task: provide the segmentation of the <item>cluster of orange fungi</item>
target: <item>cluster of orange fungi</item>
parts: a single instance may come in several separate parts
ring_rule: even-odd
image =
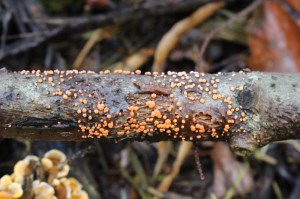
[[[63,90],[62,84],[72,80],[76,76],[80,74],[97,74],[92,71],[79,71],[75,70],[63,71],[56,70],[52,71],[21,71],[21,75],[28,75],[37,77],[35,85],[46,84],[54,88],[55,92],[46,94],[51,97],[61,97],[63,101],[77,108],[77,110],[74,114],[78,119],[78,125],[79,129],[82,133],[82,138],[114,138],[117,140],[130,137],[134,134],[138,134],[142,136],[151,136],[156,133],[163,133],[175,139],[188,140],[192,141],[206,137],[218,138],[230,131],[232,126],[237,123],[242,123],[247,121],[247,116],[242,107],[233,102],[231,97],[222,94],[224,89],[228,89],[229,92],[238,92],[243,90],[243,85],[238,86],[226,85],[219,89],[219,84],[221,80],[220,74],[208,75],[196,72],[169,72],[160,74],[147,72],[144,75],[152,77],[152,81],[146,84],[136,83],[135,77],[141,74],[141,71],[132,72],[117,70],[111,73],[110,71],[102,71],[98,74],[113,75],[131,75],[132,83],[138,85],[142,89],[147,86],[151,87],[152,93],[148,93],[143,100],[129,104],[127,110],[123,110],[116,114],[112,114],[105,100],[109,99],[102,98],[95,101],[95,96],[102,96],[101,92],[95,95],[95,91],[88,91],[88,89],[76,89],[76,85],[70,86],[70,89]],[[213,103],[218,103],[226,108],[222,117],[218,118],[209,113],[209,110],[198,113],[190,114],[186,113],[186,107],[195,104],[199,107],[211,107]],[[166,102],[165,98],[169,102],[167,106],[162,106],[162,101]],[[235,132],[245,131],[241,125]],[[156,93],[154,87],[159,88]],[[145,116],[145,112],[150,113]],[[79,82],[72,81],[76,84]],[[177,93],[179,88],[180,94]],[[166,88],[166,92],[162,91]]]

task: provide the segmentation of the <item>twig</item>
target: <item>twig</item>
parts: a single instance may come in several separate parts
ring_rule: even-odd
[[[196,11],[189,16],[177,22],[162,38],[159,42],[156,49],[154,62],[152,67],[152,71],[159,72],[163,72],[164,70],[164,65],[169,54],[174,48],[183,36],[189,31],[197,25],[198,25],[215,13],[218,10],[224,6],[224,2],[213,2],[198,8]]]
[[[195,163],[196,161],[197,169],[198,173],[201,180],[205,180],[205,176],[204,176],[201,164],[199,157],[199,150],[197,145],[194,145],[195,148],[194,151]]]
[[[11,44],[5,47],[0,53],[0,60],[10,55],[15,55],[37,47],[41,45],[45,44],[49,42],[58,41],[63,39],[70,38],[70,35],[75,34],[81,33],[87,31],[106,26],[126,23],[131,21],[149,17],[152,16],[157,16],[167,14],[175,13],[183,11],[192,10],[210,1],[207,0],[177,0],[176,3],[168,2],[164,1],[152,2],[145,4],[138,8],[133,8],[118,10],[113,12],[106,15],[101,15],[78,17],[70,18],[63,20],[62,25],[53,29],[34,38],[25,39]]]
[[[188,144],[180,144],[176,158],[176,159],[173,164],[171,172],[163,179],[158,188],[159,191],[166,192],[168,191],[173,181],[179,173],[182,165],[183,165],[184,161],[189,153],[193,146],[193,144],[189,142],[185,142]]]
[[[96,151],[96,143],[92,143],[91,145],[87,146],[87,147],[82,149],[78,151],[70,157],[69,157],[67,162],[70,164],[75,160],[85,157],[86,155],[91,153],[95,151]]]
[[[82,64],[84,60],[90,51],[94,46],[96,43],[100,41],[103,35],[103,31],[102,29],[98,29],[94,31],[91,36],[85,44],[81,51],[80,52],[77,56],[75,60],[72,65],[73,67],[73,69],[79,69],[79,68]]]
[[[242,18],[251,12],[259,6],[262,0],[255,0],[254,2],[244,9],[235,15],[231,17],[225,22],[208,33],[203,42],[200,49],[199,57],[198,61],[197,68],[200,68],[200,66],[203,62],[204,64],[204,54],[211,40],[214,36],[216,34],[226,27],[229,26]]]

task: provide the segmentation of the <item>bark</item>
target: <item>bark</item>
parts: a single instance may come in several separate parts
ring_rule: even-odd
[[[9,72],[2,69],[0,73],[0,137],[5,138],[16,138],[54,140],[78,140],[95,139],[115,141],[127,140],[134,141],[148,141],[153,142],[165,140],[208,141],[227,141],[234,150],[241,154],[249,154],[259,147],[275,141],[300,138],[300,87],[299,82],[300,74],[245,72],[224,74],[174,73],[167,75],[145,75],[117,73],[108,74],[100,73],[70,71],[24,72]]]

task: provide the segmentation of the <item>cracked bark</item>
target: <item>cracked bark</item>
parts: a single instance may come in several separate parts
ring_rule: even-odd
[[[39,77],[32,74],[23,75],[19,73],[1,70],[0,75],[0,138],[16,138],[50,140],[87,140],[82,137],[83,133],[78,126],[78,120],[86,126],[94,124],[107,118],[107,114],[102,113],[97,115],[91,112],[92,119],[88,120],[77,113],[78,109],[86,108],[88,110],[93,110],[99,101],[105,101],[105,105],[109,108],[109,113],[114,124],[107,135],[99,138],[101,140],[119,141],[123,140],[136,141],[146,141],[155,142],[165,140],[216,141],[226,141],[238,153],[242,155],[250,154],[257,148],[275,141],[300,138],[300,91],[299,74],[250,72],[246,73],[231,73],[215,75],[205,74],[204,78],[208,80],[214,77],[219,79],[218,92],[223,95],[231,98],[232,106],[240,108],[239,113],[244,112],[248,120],[240,123],[238,118],[230,127],[229,131],[224,133],[224,127],[232,117],[227,114],[228,104],[223,102],[223,98],[215,100],[207,92],[194,89],[189,90],[182,87],[170,88],[170,82],[174,82],[177,77],[168,76],[164,77],[155,77],[147,75],[125,74],[80,74],[64,75],[64,81],[57,81],[55,86],[51,86],[43,75]],[[161,132],[153,122],[148,122],[145,128],[157,130],[147,133],[138,133],[132,129],[123,135],[116,134],[130,117],[129,107],[133,106],[140,107],[135,116],[136,120],[142,122],[151,115],[153,109],[145,107],[145,103],[150,100],[153,93],[157,95],[155,99],[156,107],[166,118],[172,119],[189,117],[184,127],[179,121],[177,125],[182,127],[175,137],[173,130],[169,133]],[[63,99],[62,95],[53,95],[59,88],[62,92],[70,90],[75,94],[80,90],[84,93],[77,98]],[[206,133],[195,133],[189,127],[195,123],[203,124],[206,128]],[[175,105],[178,101],[183,109],[174,111],[167,111],[170,104]],[[93,94],[89,97],[84,97],[89,101],[85,105],[78,101],[89,93]],[[188,76],[192,82],[198,82],[198,78],[192,74]],[[212,136],[211,129],[217,129],[217,136]],[[205,104],[199,103],[199,98],[205,98]],[[60,80],[59,75],[55,74],[51,78]],[[187,92],[188,98],[184,96],[183,91]],[[44,78],[44,82],[37,82]],[[232,87],[236,88],[233,92]],[[171,93],[174,97],[170,98]],[[157,120],[161,122],[162,118]]]

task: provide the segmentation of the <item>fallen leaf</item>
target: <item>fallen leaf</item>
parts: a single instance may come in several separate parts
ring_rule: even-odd
[[[251,57],[249,61],[249,65],[250,69],[255,70],[263,71],[286,72],[295,72],[300,70],[300,28],[297,24],[285,9],[278,3],[274,1],[264,1],[263,6],[263,10],[264,16],[263,20],[256,20],[256,24],[259,23],[258,27],[253,27],[250,31],[249,37],[248,41],[251,52]]]
[[[287,3],[299,13],[300,13],[300,1],[298,0],[286,0]]]
[[[240,173],[244,168],[243,164],[237,161],[230,150],[227,144],[219,142],[220,143],[215,143],[211,154],[214,164],[214,172],[213,189],[215,194],[218,198],[222,198],[226,193],[229,188],[233,185],[238,178]],[[248,168],[243,175],[243,177],[238,185],[234,187],[236,192],[240,195],[243,195],[252,191],[254,183],[252,176]]]

